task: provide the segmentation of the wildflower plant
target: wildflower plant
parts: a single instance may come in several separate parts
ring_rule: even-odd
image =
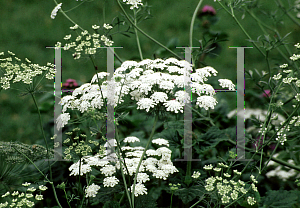
[[[240,148],[232,135],[236,130],[228,113],[220,105],[225,102],[218,100],[214,84],[209,84],[210,78],[217,77],[218,71],[204,62],[204,55],[213,52],[214,48],[209,48],[203,34],[203,40],[198,40],[201,48],[196,54],[193,34],[196,17],[203,21],[205,15],[209,15],[212,22],[217,20],[218,10],[213,6],[207,5],[201,10],[202,0],[196,6],[191,22],[189,40],[191,60],[183,60],[182,56],[156,40],[140,28],[140,22],[151,17],[147,2],[140,0],[116,0],[117,5],[123,14],[123,19],[116,18],[109,23],[106,21],[92,25],[89,29],[84,29],[69,17],[63,5],[54,0],[55,5],[50,16],[52,20],[61,13],[72,23],[71,32],[55,44],[56,49],[70,50],[75,61],[88,56],[96,72],[90,75],[90,81],[79,86],[75,79],[69,79],[63,86],[71,89],[75,88],[71,93],[61,97],[62,112],[55,121],[55,128],[63,133],[62,144],[56,141],[57,134],[49,139],[54,141],[54,148],[62,146],[63,152],[62,157],[67,164],[68,178],[56,185],[53,176],[53,163],[49,159],[57,152],[49,147],[35,93],[39,91],[43,77],[52,80],[57,73],[54,64],[48,63],[46,67],[31,63],[27,58],[23,61],[12,52],[0,53],[0,69],[3,74],[0,79],[0,89],[9,90],[18,81],[32,97],[39,117],[39,125],[46,148],[39,145],[29,146],[16,143],[0,143],[0,155],[6,158],[2,161],[21,163],[27,161],[40,173],[44,181],[38,184],[49,183],[53,191],[55,202],[58,206],[81,207],[101,206],[106,207],[156,207],[156,201],[165,201],[165,192],[170,195],[170,208],[177,202],[178,206],[203,207],[268,207],[275,191],[262,196],[263,179],[278,177],[284,184],[290,177],[299,187],[299,155],[296,151],[299,146],[297,134],[300,123],[299,109],[300,105],[299,55],[300,43],[294,44],[294,54],[287,47],[285,41],[289,34],[282,37],[276,28],[269,26],[255,16],[251,10],[257,6],[258,1],[228,0],[215,0],[214,4],[220,6],[235,22],[266,62],[267,69],[260,73],[256,70],[258,81],[251,70],[246,71],[248,78],[263,92],[255,98],[263,102],[268,102],[267,109],[260,109],[243,115],[253,122],[245,141],[246,163],[241,162],[234,150]],[[95,62],[99,49],[114,47],[113,35],[135,34],[136,47],[140,60],[124,60],[114,51],[117,66],[113,73],[100,70]],[[30,180],[17,189],[11,189],[2,194],[0,207],[32,207],[47,196],[41,193],[49,188],[43,185],[31,185]],[[254,40],[247,32],[235,12],[243,12],[242,20],[247,12],[259,25],[265,35]],[[143,35],[170,54],[164,57],[144,58],[143,50],[139,35]],[[187,104],[191,104],[191,110],[197,114],[192,116],[192,132],[187,131],[182,124],[180,118],[187,108]],[[270,54],[275,48],[287,61],[272,68]],[[219,86],[225,90],[236,91],[236,86],[232,81],[223,77],[218,77]],[[212,35],[207,22],[201,25],[210,36],[214,45],[227,35]],[[187,153],[202,160],[195,165],[190,161],[173,160],[177,157],[187,159]],[[292,157],[286,162],[274,152],[286,149],[285,158]],[[41,159],[47,159],[48,168],[44,169],[36,163]],[[139,118],[134,122],[132,118],[144,117],[148,118],[144,129]],[[290,10],[284,12],[295,24],[300,25],[291,15]],[[110,137],[109,126],[109,122],[114,124],[114,135]],[[126,31],[119,31],[119,25],[130,25]],[[187,133],[191,133],[192,143],[185,142]],[[272,40],[265,29],[272,31],[276,34]],[[255,150],[247,147],[252,145],[252,135],[255,139]],[[294,197],[288,205],[295,205],[299,199]],[[0,184],[6,173],[0,170]],[[275,0],[280,8],[285,8],[280,0]],[[113,109],[114,119],[110,118],[109,108]],[[289,57],[282,52],[281,45],[289,53]],[[134,123],[138,132],[128,128]],[[271,171],[276,162],[282,165]],[[264,117],[256,118],[260,112],[264,112]],[[294,196],[299,195],[297,191],[288,193]],[[293,7],[297,13],[298,2]],[[187,151],[187,145],[194,153]],[[62,206],[63,197],[67,202]],[[220,115],[213,118],[217,111]],[[216,164],[210,162],[216,158]],[[124,128],[126,122],[131,123]],[[162,118],[165,125],[161,125]]]

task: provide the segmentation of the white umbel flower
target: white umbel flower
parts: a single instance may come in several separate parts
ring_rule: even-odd
[[[103,183],[104,187],[114,187],[117,183],[118,185],[119,180],[114,176],[110,177],[108,177],[103,180]]]
[[[151,95],[151,99],[156,103],[163,102],[165,102],[167,99],[168,98],[166,93],[162,92],[156,92]]]
[[[92,83],[96,83],[94,82],[98,83],[98,77],[100,81],[101,79],[105,78],[103,77],[109,76],[110,73],[105,72],[102,72],[95,74],[92,79],[91,82]]]
[[[215,98],[214,98],[210,96],[200,96],[202,97],[198,97],[197,100],[196,105],[199,105],[199,107],[202,107],[206,109],[207,111],[208,109],[209,108],[214,109],[214,106],[218,103]]]
[[[137,180],[138,183],[145,183],[146,181],[150,181],[149,175],[145,173],[138,173]]]
[[[164,145],[169,146],[169,142],[167,140],[160,138],[156,139],[155,139],[151,142],[159,145]]]
[[[51,18],[54,19],[57,14],[58,11],[61,7],[62,3],[58,4],[52,11],[51,14]]]
[[[179,102],[175,100],[169,100],[171,101],[167,101],[163,104],[168,108],[165,110],[173,112],[178,113],[178,109],[182,114],[183,112],[183,104],[182,104]]]
[[[96,193],[97,195],[99,188],[100,190],[100,186],[96,185],[94,183],[92,184],[91,185],[86,187],[85,191],[86,195],[86,197],[96,197]]]
[[[106,176],[112,176],[116,171],[116,170],[115,166],[111,165],[106,165],[100,169],[101,173],[105,175]]]
[[[175,93],[176,99],[177,101],[183,104],[184,103],[188,103],[190,101],[190,97],[188,95],[185,91],[178,91]]]
[[[89,166],[91,165],[85,164],[81,164],[81,167],[79,163],[81,161],[79,161],[73,164],[69,167],[69,171],[71,171],[70,176],[74,175],[75,176],[79,175],[79,166],[80,168],[80,174],[82,177],[82,175],[92,171],[91,167]]]
[[[152,106],[152,109],[155,105],[154,101],[152,99],[148,98],[143,98],[139,100],[137,104],[138,105],[137,109],[146,109],[147,112],[149,112],[149,110]]]
[[[132,143],[136,142],[140,142],[140,141],[137,137],[131,136],[130,137],[126,137],[124,140],[124,142]]]
[[[233,84],[231,80],[225,79],[219,79],[218,81],[220,82],[220,86],[223,88],[229,88],[229,90],[235,90],[235,85]]]
[[[133,8],[138,8],[138,5],[143,5],[142,0],[124,0],[122,1],[127,3],[125,4],[129,4],[133,6],[130,7],[131,11]]]
[[[147,195],[147,189],[144,184],[140,183],[136,183],[138,184],[135,184],[135,187],[134,194],[136,197],[140,195],[145,195],[143,194]],[[131,187],[131,190],[133,190],[133,184]],[[130,191],[129,187],[128,190]]]
[[[68,122],[70,119],[70,114],[68,113],[62,113],[64,114],[59,114],[61,115],[57,118],[56,122],[57,124],[57,128],[59,131],[59,129],[64,127]]]

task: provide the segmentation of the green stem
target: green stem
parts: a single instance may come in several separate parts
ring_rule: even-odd
[[[269,59],[269,51],[266,51],[266,55],[265,58],[266,60],[269,73],[269,77],[273,76],[271,75],[271,71]]]
[[[271,110],[271,107],[272,101],[275,96],[283,83],[282,81],[278,87],[277,86],[276,93],[275,91],[270,100],[270,102],[269,107],[268,107],[269,117],[270,118],[273,112],[273,110]],[[259,170],[261,174],[262,159],[263,149],[263,148],[261,148],[261,157]],[[264,133],[264,135],[262,135],[263,133],[263,131],[262,132],[260,136],[261,139],[261,136],[264,136],[263,139],[263,145],[264,143],[266,133]],[[264,130],[264,129],[266,125],[266,121],[265,120],[263,127],[262,125],[262,129]],[[265,128],[268,128],[268,124],[267,127]],[[270,123],[270,120],[269,121]]]
[[[172,208],[172,202],[173,192],[172,190],[171,197],[170,208]]]
[[[280,40],[281,38],[281,37],[279,33],[276,29],[274,29],[268,25],[263,22],[259,19],[251,12],[245,7],[244,7],[246,10],[250,15],[251,16],[255,19],[262,30],[266,35],[268,34],[264,29],[262,26],[263,26],[268,29],[272,31],[277,35]],[[276,48],[278,51],[287,62],[287,63],[291,63],[291,59],[290,61],[289,59],[278,47]],[[284,46],[290,57],[292,54],[291,52],[285,43]],[[299,69],[297,62],[292,62],[295,66],[298,71]]]
[[[32,97],[36,108],[39,115],[39,120],[40,126],[44,141],[46,145],[47,153],[47,157],[48,165],[50,173],[50,179],[52,182],[52,171],[49,159],[50,159],[49,156],[49,149],[46,137],[45,136],[44,130],[43,127],[42,120],[39,108],[38,107],[35,97],[33,93],[34,92],[30,92],[30,93]]]
[[[137,180],[137,176],[139,171],[140,166],[144,157],[145,153],[149,146],[152,141],[153,136],[155,131],[155,129],[158,119],[158,114],[159,116],[158,111],[155,117],[155,119],[152,129],[152,133],[151,131],[150,137],[146,146],[143,152],[138,165],[137,167],[135,176],[133,185],[132,196],[132,202],[133,208],[134,208],[134,197],[135,185]]]
[[[230,4],[231,12],[228,11],[223,4],[219,1],[217,1],[222,7],[226,12],[230,14],[230,16],[232,16],[235,21],[247,37],[249,40],[253,40],[252,39],[249,34],[248,34],[244,28],[240,23],[234,14],[232,6]],[[264,57],[266,56],[257,45],[254,41],[253,44],[256,48]]]
[[[160,46],[168,51],[176,57],[181,60],[183,59],[171,50],[156,40],[150,36],[145,32],[138,27],[130,18],[127,13],[124,9],[119,1],[120,0],[116,0],[120,8],[129,22],[140,32],[148,38]]]
[[[216,126],[215,125],[211,118],[206,117],[193,108],[192,107],[192,111],[193,111],[198,114],[201,118],[204,118],[201,120],[205,120],[209,121],[212,126]]]
[[[67,194],[65,190],[65,188],[62,190],[64,190],[65,196],[68,204],[70,208],[71,208],[71,206],[69,202]]]
[[[120,169],[122,176],[125,188],[125,192],[129,201],[130,206],[131,208],[133,207],[131,201],[130,195],[128,191],[127,185],[125,177],[123,170],[123,166],[122,165],[123,161],[121,159],[121,151],[119,137],[118,133],[118,129],[116,126],[116,139],[118,144],[119,150],[120,153],[116,154],[118,157],[120,165]],[[124,161],[124,165],[127,171],[127,172],[129,176],[129,172],[125,163],[125,159]]]
[[[125,196],[126,193],[125,190],[122,196],[119,201],[120,206]],[[129,199],[129,201],[130,201],[130,200]]]
[[[96,69],[96,66],[93,59],[91,55],[89,55],[89,56],[91,60],[97,75],[97,81],[101,95],[102,98],[104,102],[104,106],[108,106],[107,105],[106,101],[103,95],[101,87],[98,73]]]
[[[137,30],[135,27],[134,29],[136,37],[137,44],[141,60],[143,60],[143,56],[141,48],[139,39],[138,35]],[[134,24],[136,25],[137,24],[136,19],[136,10],[134,7],[133,11],[134,9]]]
[[[300,27],[300,23],[286,10],[282,2],[280,1],[282,0],[277,0],[277,2],[282,10],[286,13],[291,20],[299,27]]]
[[[193,35],[194,22],[198,11],[201,5],[203,0],[200,0],[195,10],[194,11],[193,16],[191,22],[190,28],[189,39],[189,43],[190,47],[194,46],[192,45],[193,39],[192,41]]]

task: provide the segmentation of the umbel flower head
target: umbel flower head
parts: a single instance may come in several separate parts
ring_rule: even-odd
[[[105,102],[116,107],[124,102],[124,98],[127,97],[137,104],[137,109],[149,111],[155,108],[175,113],[183,112],[184,104],[191,100],[190,95],[184,90],[184,86],[191,86],[191,92],[198,96],[196,106],[205,108],[206,110],[214,108],[217,102],[213,95],[215,95],[215,89],[210,85],[204,83],[208,77],[217,75],[217,71],[210,66],[198,69],[193,73],[192,65],[186,61],[182,60],[180,61],[174,58],[169,58],[165,60],[159,59],[152,60],[146,59],[140,62],[130,61],[125,61],[120,67],[115,70],[111,81],[105,81],[105,78],[110,74],[106,72],[97,73],[92,79],[91,83],[87,83],[75,89],[71,95],[63,97],[60,103],[63,107],[64,115],[60,118],[66,118],[59,122],[63,125],[68,123],[67,109],[78,110],[82,113],[95,109],[102,109]],[[224,79],[219,79],[221,87],[228,87],[233,90],[235,86],[230,80]]]
[[[22,60],[15,56],[15,54],[9,51],[8,52],[8,57],[4,58],[4,52],[0,52],[0,69],[4,74],[4,75],[0,77],[0,88],[2,88],[6,90],[10,88],[11,83],[22,82],[27,85],[32,84],[33,78],[44,73],[46,74],[45,78],[49,79],[53,79],[55,75],[55,69],[53,64],[47,62],[47,66],[40,66],[37,64],[30,63],[32,62],[26,58],[24,62],[22,64]]]
[[[125,4],[129,4],[133,6],[129,7],[131,8],[129,9],[138,8],[138,5],[143,5],[142,0],[124,0],[122,1],[127,3]]]

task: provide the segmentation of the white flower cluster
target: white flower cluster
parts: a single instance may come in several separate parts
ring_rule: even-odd
[[[100,186],[96,185],[94,183],[86,187],[85,191],[86,195],[86,197],[96,197],[96,193],[97,195],[99,188],[100,190]]]
[[[61,7],[62,3],[58,4],[57,5],[52,11],[51,13],[51,17],[53,20],[56,16],[58,11]]]
[[[129,7],[131,8],[129,9],[138,8],[138,5],[143,5],[142,0],[124,0],[122,1],[127,3],[125,4],[129,4],[133,6]]]
[[[227,204],[235,200],[239,197],[239,192],[243,195],[247,193],[250,189],[246,190],[245,187],[245,182],[244,182],[240,180],[236,181],[234,179],[228,180],[232,176],[228,173],[220,173],[220,175],[218,176],[212,176],[210,177],[205,180],[206,184],[205,187],[206,191],[210,192],[215,190],[215,191],[219,196],[220,197],[223,204]],[[220,163],[218,164],[219,168],[213,168],[212,164],[204,166],[203,169],[208,170],[214,170],[218,175],[219,173],[222,168],[228,167],[229,166],[223,164],[224,163]],[[256,192],[258,191],[256,185],[255,187],[255,183],[258,183],[253,175],[251,175],[250,178],[252,182],[251,187],[252,190]],[[248,199],[248,204],[254,205],[253,204],[257,202],[255,202],[254,197],[252,200]],[[236,170],[232,171],[238,175],[242,175]]]
[[[155,150],[151,149],[147,150],[146,153],[145,158],[142,162],[137,177],[137,183],[135,187],[135,196],[147,194],[147,189],[143,183],[144,183],[150,180],[149,173],[151,173],[155,178],[166,180],[169,175],[179,171],[177,169],[173,164],[171,160],[171,151],[166,147],[161,147]],[[107,160],[102,160],[108,158],[98,154],[94,156],[83,156],[80,166],[79,161],[71,165],[68,169],[71,171],[70,175],[79,175],[79,167],[81,167],[80,171],[80,175],[88,173],[92,171],[92,166],[96,166],[100,167],[101,174],[105,175],[103,182],[104,187],[113,187],[118,184],[119,180],[114,174],[121,168],[120,162],[112,163]],[[134,176],[140,159],[143,151],[144,151],[144,147],[136,147],[124,146],[120,148],[125,152],[125,158],[121,157],[121,161],[125,161],[122,163],[122,167],[123,173],[127,175]],[[86,194],[90,197],[94,197],[97,193],[100,187],[96,185],[91,185],[86,188]],[[153,139],[152,143],[162,145],[169,146],[168,141],[161,138]],[[132,143],[135,142],[139,142],[138,138],[132,136],[124,139],[124,142]],[[124,168],[124,162],[127,165]],[[114,153],[114,157],[117,158],[115,154]],[[157,159],[158,156],[161,159]]]
[[[267,178],[277,177],[283,181],[288,181],[286,180],[292,177],[296,176],[296,178],[299,178],[300,176],[300,172],[297,176],[297,171],[296,171],[293,169],[287,168],[289,167],[284,167],[273,161],[269,161],[269,164],[268,162],[267,167],[273,166],[277,167],[275,169],[270,171],[266,173]],[[290,158],[287,162],[290,164],[295,165],[294,161],[291,159]],[[277,158],[279,155],[279,153],[277,153],[272,156],[275,158]],[[288,171],[283,169],[288,169]]]
[[[10,195],[15,198],[9,200],[9,202],[7,201],[4,203],[0,203],[0,208],[5,207],[24,207],[22,206],[32,207],[34,206],[36,201],[43,200],[43,195],[39,194],[35,194],[35,197],[33,193],[38,188],[32,187],[29,188],[28,187],[26,193],[20,192],[19,194],[19,191],[13,191],[12,193],[8,192],[7,192],[3,195],[0,197],[4,198]],[[40,185],[38,189],[40,190],[38,191],[44,191],[48,189],[46,186],[42,185]],[[25,187],[27,187],[31,185],[31,183],[28,183],[26,182],[22,184]]]
[[[222,86],[224,88],[229,88],[229,90],[235,90],[235,86],[232,82],[231,80],[225,79],[219,79],[218,81],[220,82],[220,86]]]
[[[26,58],[25,59],[25,63],[20,62],[22,60],[15,56],[15,54],[9,51],[8,50],[9,57],[0,59],[0,68],[5,69],[4,70],[0,70],[4,72],[4,76],[0,78],[0,87],[1,87],[6,90],[10,88],[10,82],[12,81],[13,83],[18,82],[22,82],[26,84],[31,84],[34,77],[38,75],[42,75],[44,71],[46,74],[45,78],[49,79],[53,79],[55,75],[55,69],[53,64],[47,62],[47,66],[40,66],[37,64],[32,64],[31,61]],[[0,52],[0,57],[4,56],[4,52]]]
[[[109,74],[105,72],[101,72],[93,76],[91,83],[87,83],[74,90],[72,94],[67,96],[63,97],[60,104],[63,105],[63,114],[67,109],[78,110],[82,113],[95,108],[101,109],[106,98],[109,104],[116,106],[124,102],[123,98],[125,95],[130,96],[131,100],[135,100],[137,104],[137,109],[146,110],[148,113],[150,109],[158,105],[164,106],[166,110],[176,113],[180,112],[183,113],[183,108],[185,103],[190,100],[190,96],[183,90],[185,83],[191,86],[191,91],[198,95],[196,106],[202,107],[208,110],[209,108],[213,109],[217,102],[213,96],[215,92],[212,86],[204,83],[212,75],[216,76],[217,71],[211,67],[206,67],[195,70],[195,73],[189,74],[192,70],[192,65],[184,60],[180,61],[174,58],[170,58],[166,60],[158,59],[154,60],[146,59],[140,62],[130,61],[126,61],[118,68],[115,71],[111,81],[102,81]],[[219,80],[222,86],[234,89],[234,86],[230,80]],[[69,118],[67,113],[61,117],[61,126],[66,125]],[[98,84],[98,79],[101,81],[101,88]]]
[[[96,53],[96,49],[101,47],[101,45],[100,41],[104,42],[102,44],[106,46],[111,46],[114,42],[112,41],[104,35],[103,34],[100,38],[100,34],[97,32],[92,33],[94,34],[90,34],[87,30],[83,30],[80,34],[76,36],[75,41],[71,39],[72,35],[70,34],[65,36],[63,40],[68,40],[69,42],[65,44],[63,48],[64,50],[68,50],[72,48],[76,51],[73,55],[74,60],[75,59],[79,59],[81,56],[83,50],[85,55],[86,54],[91,55]],[[103,28],[107,30],[113,28],[111,25],[104,23]],[[96,31],[101,27],[97,25],[92,25],[92,28]],[[78,29],[78,25],[74,26],[69,28],[74,31]],[[60,47],[62,43],[58,42],[57,41],[56,47]]]
[[[194,171],[193,175],[191,177],[196,179],[200,177],[201,173],[198,171]]]

